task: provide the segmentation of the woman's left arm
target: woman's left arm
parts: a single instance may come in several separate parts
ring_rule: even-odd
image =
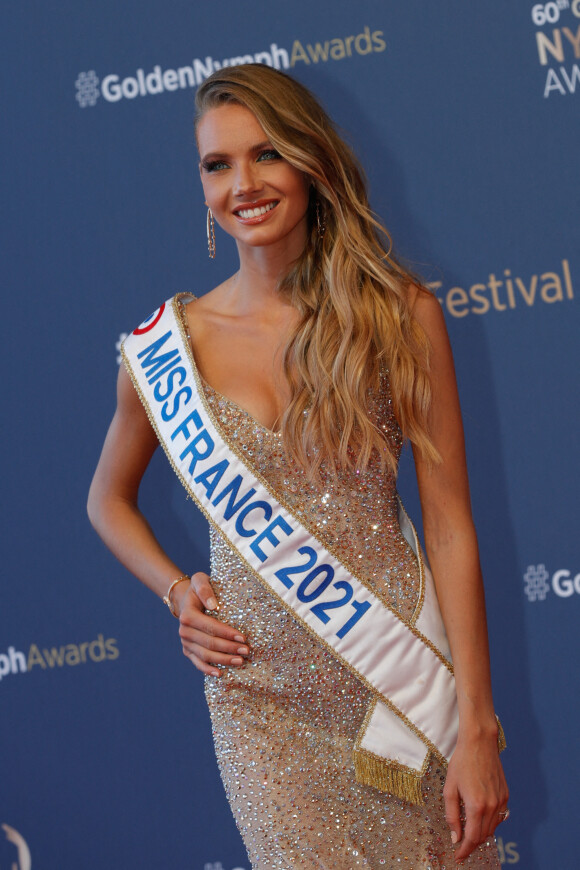
[[[462,423],[452,354],[440,304],[432,294],[419,290],[412,313],[424,330],[431,345],[430,364],[432,383],[432,402],[429,420],[431,437],[442,458],[441,464],[429,466],[415,449],[414,454],[422,511],[426,551],[433,575],[454,664],[459,709],[459,732],[457,746],[450,761],[444,791],[446,814],[453,841],[459,843],[455,857],[459,861],[467,857],[475,847],[492,835],[507,806],[508,791],[498,753],[498,729],[492,698],[485,604],[477,541],[471,510]],[[465,807],[465,826],[462,830],[460,803]]]

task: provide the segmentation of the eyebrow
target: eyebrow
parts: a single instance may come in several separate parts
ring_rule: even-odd
[[[225,152],[209,152],[201,158],[201,162],[204,163],[211,160],[222,159],[226,159],[230,156]],[[266,148],[273,148],[272,144],[268,139],[253,146],[249,149],[252,153],[256,153]]]

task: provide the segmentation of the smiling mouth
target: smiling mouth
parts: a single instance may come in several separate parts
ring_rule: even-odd
[[[252,208],[245,208],[235,211],[235,215],[245,220],[247,220],[254,218],[258,218],[266,214],[278,205],[278,201],[273,201],[265,205]]]

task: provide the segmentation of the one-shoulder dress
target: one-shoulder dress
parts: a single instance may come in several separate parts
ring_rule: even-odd
[[[424,805],[416,805],[356,782],[352,754],[355,740],[369,706],[370,692],[280,605],[248,570],[217,529],[211,528],[211,581],[220,603],[219,618],[242,631],[252,648],[251,658],[241,669],[226,668],[220,678],[206,676],[205,693],[211,716],[216,755],[227,796],[254,870],[306,868],[332,870],[399,868],[410,870],[451,870],[456,868],[442,797],[446,769],[432,761],[423,782]],[[204,383],[205,399],[225,434],[317,538],[372,587],[373,592],[410,621],[418,604],[420,591],[418,563],[399,526],[395,475],[373,467],[365,473],[347,472],[320,485],[309,484],[303,472],[287,459],[279,434],[261,425],[243,409]],[[370,400],[370,410],[398,458],[403,440],[392,409],[387,373],[383,374],[379,392]],[[467,868],[501,868],[494,840],[479,847],[462,865]]]

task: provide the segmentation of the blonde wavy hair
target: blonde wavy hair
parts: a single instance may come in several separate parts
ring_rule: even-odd
[[[427,420],[431,397],[428,342],[409,305],[409,288],[416,280],[393,256],[390,236],[369,207],[363,171],[349,146],[342,139],[319,102],[303,85],[285,74],[259,63],[221,69],[213,74],[197,89],[195,125],[208,110],[229,102],[246,106],[256,117],[274,148],[291,164],[307,174],[312,182],[309,210],[309,235],[302,254],[278,286],[300,313],[302,319],[284,350],[284,366],[291,390],[291,401],[280,423],[287,454],[316,478],[323,468],[335,473],[340,469],[367,469],[374,455],[378,455],[382,468],[389,467],[396,473],[397,459],[384,433],[369,416],[369,396],[378,388],[381,369],[388,368],[393,407],[404,438],[410,440],[428,461],[437,463],[439,456],[429,436]],[[327,228],[320,239],[316,207]]]

